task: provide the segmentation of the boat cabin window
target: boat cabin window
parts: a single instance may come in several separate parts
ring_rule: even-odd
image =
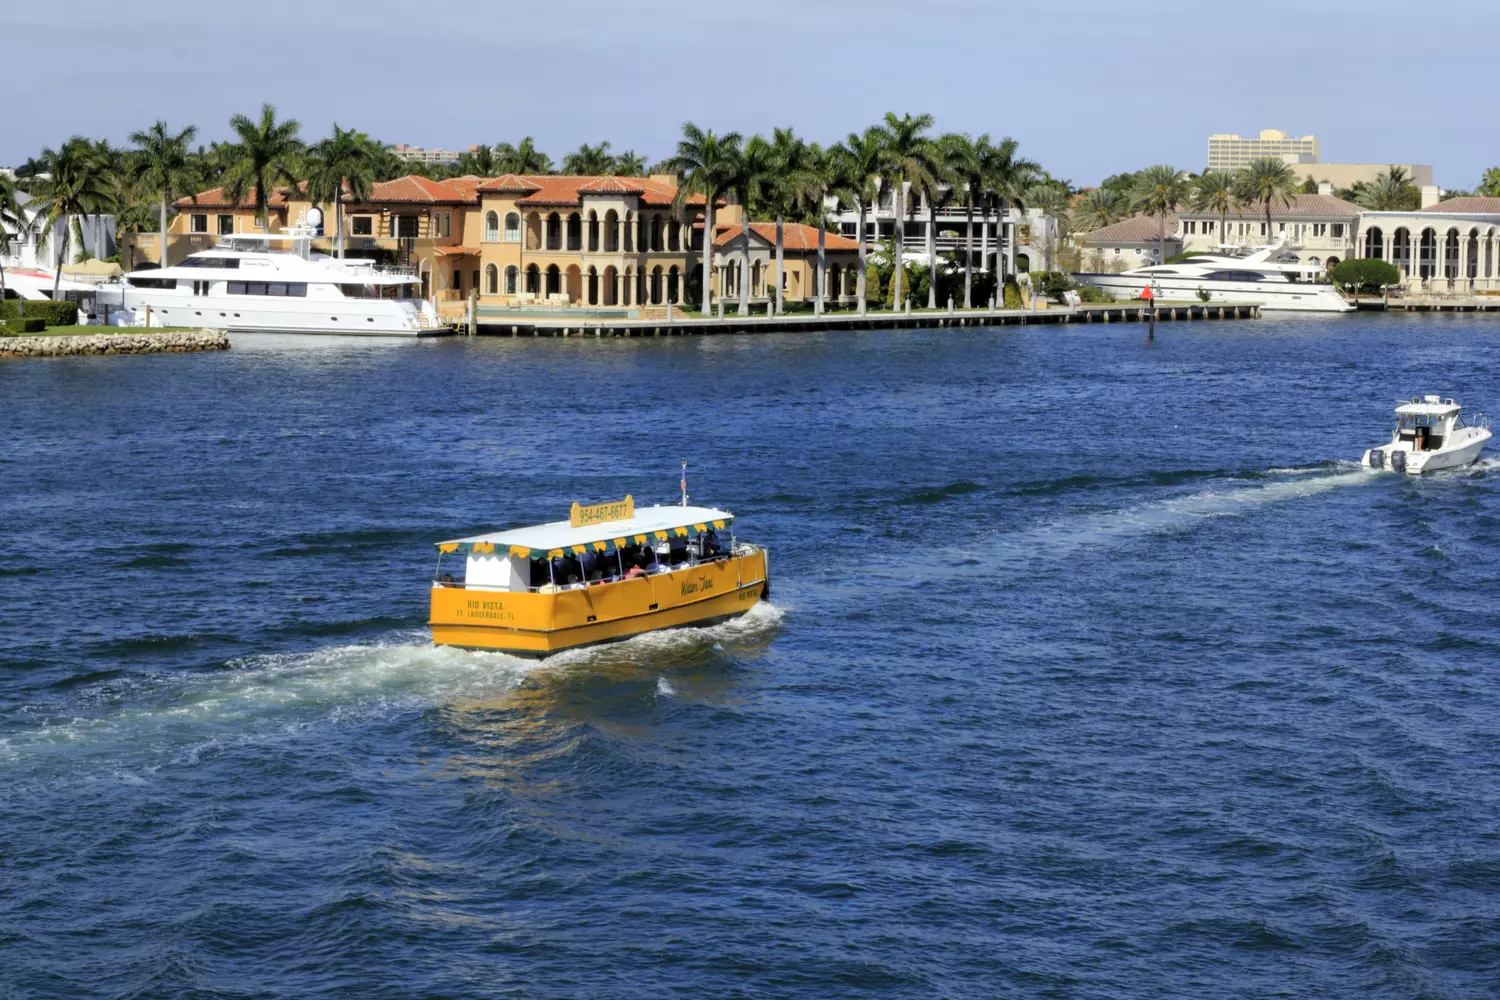
[[[1222,270],[1209,273],[1203,276],[1204,280],[1251,282],[1261,281],[1265,279],[1265,275],[1259,272],[1238,270]]]
[[[151,289],[175,289],[178,281],[174,278],[136,277],[132,276],[127,279],[131,287]]]
[[[205,257],[191,256],[174,266],[180,267],[201,268],[213,267],[211,268],[238,269],[240,265],[240,258],[218,257]]]
[[[227,283],[227,294],[257,295],[289,297],[305,297],[307,293],[307,283],[266,282],[247,282],[231,281]]]
[[[1444,441],[1444,418],[1434,414],[1401,414],[1398,418],[1398,441],[1405,443],[1415,451],[1428,451],[1440,449]]]
[[[716,531],[710,530],[689,539],[675,535],[669,540],[653,540],[644,544],[632,544],[602,552],[594,550],[549,558],[537,558],[471,552],[466,556],[440,555],[434,581],[437,586],[494,591],[550,593],[632,580],[728,557],[730,553]]]

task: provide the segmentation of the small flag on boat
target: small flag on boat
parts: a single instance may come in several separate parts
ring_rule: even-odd
[[[687,463],[684,457],[682,461],[682,469],[680,485],[682,500],[681,499],[682,506],[686,507],[688,502],[687,483]]]

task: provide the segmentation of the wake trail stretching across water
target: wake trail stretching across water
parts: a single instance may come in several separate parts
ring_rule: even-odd
[[[683,628],[650,633],[612,644],[567,651],[538,661],[505,654],[431,645],[424,630],[401,632],[375,644],[330,647],[306,653],[266,654],[233,660],[214,673],[132,675],[69,691],[63,704],[38,708],[36,726],[0,739],[0,771],[33,757],[52,756],[62,765],[96,754],[108,756],[145,746],[168,750],[205,741],[223,729],[281,738],[323,721],[380,718],[461,699],[493,698],[517,687],[535,672],[627,665],[658,665],[708,650],[763,643],[778,629],[784,611],[763,601],[739,618],[707,628]]]

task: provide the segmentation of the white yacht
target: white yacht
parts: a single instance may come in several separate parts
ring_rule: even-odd
[[[1204,292],[1208,303],[1256,304],[1266,311],[1350,312],[1357,308],[1330,283],[1317,281],[1323,271],[1319,266],[1272,261],[1281,246],[1263,246],[1247,256],[1201,253],[1170,264],[1155,264],[1118,273],[1083,273],[1074,276],[1080,283],[1101,289],[1121,299],[1137,298],[1149,286],[1155,298],[1202,302]]]
[[[1438,395],[1425,395],[1400,404],[1396,410],[1396,424],[1390,443],[1366,450],[1361,460],[1363,467],[1415,474],[1466,465],[1476,461],[1485,444],[1492,436],[1487,418],[1481,414],[1463,415],[1462,408],[1451,398],[1445,400]]]
[[[315,228],[301,224],[278,235],[226,235],[213,248],[194,253],[172,267],[130,272],[120,287],[120,306],[133,312],[135,325],[159,326],[212,327],[234,332],[278,332],[402,336],[436,335],[452,331],[439,320],[433,305],[419,297],[419,279],[407,270],[382,267],[369,260],[335,258],[310,250]],[[273,249],[276,243],[290,244],[291,250]]]

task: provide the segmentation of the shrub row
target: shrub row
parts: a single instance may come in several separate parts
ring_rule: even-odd
[[[23,317],[33,317],[41,319],[48,326],[65,326],[78,325],[78,307],[76,303],[67,301],[6,299],[0,302],[0,319],[17,319]]]
[[[11,318],[6,321],[6,329],[9,335],[17,335],[39,333],[44,331],[47,325],[43,319],[35,317],[26,317],[24,318]]]

